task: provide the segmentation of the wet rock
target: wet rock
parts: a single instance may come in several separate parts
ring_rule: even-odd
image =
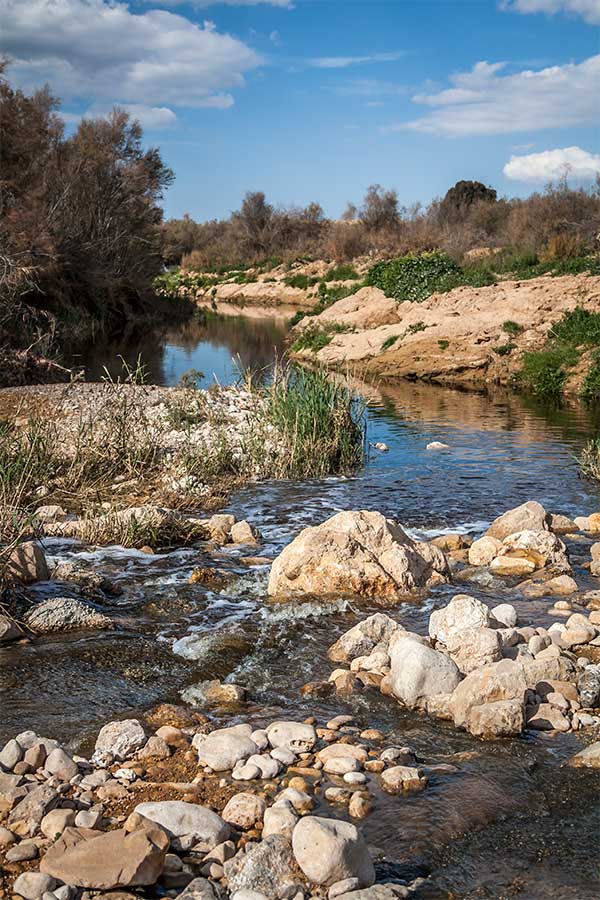
[[[425,449],[429,451],[434,451],[441,450],[450,449],[449,445],[443,442],[438,441],[434,441],[427,444]]]
[[[503,576],[521,576],[531,574],[536,568],[535,563],[531,560],[521,557],[505,556],[495,557],[490,566],[490,570],[494,575]]]
[[[527,723],[530,728],[543,731],[554,730],[565,732],[570,729],[570,724],[568,718],[564,716],[562,712],[549,703],[541,703],[531,711],[527,719]]]
[[[261,770],[257,765],[248,763],[235,767],[232,773],[232,778],[237,781],[249,781],[256,780],[261,778]]]
[[[561,514],[550,514],[548,522],[549,529],[556,534],[571,534],[577,532],[578,528],[573,519]]]
[[[390,642],[390,651],[391,667],[390,680],[392,692],[395,698],[401,701],[410,708],[424,707],[428,698],[441,694],[451,693],[460,682],[461,676],[457,666],[448,656],[408,637],[398,635]]]
[[[355,758],[339,756],[327,760],[324,764],[323,768],[326,773],[343,776],[349,773],[358,772],[361,767],[359,762]]]
[[[15,881],[13,888],[15,893],[26,900],[39,900],[43,897],[44,893],[53,891],[57,884],[56,880],[50,876],[39,872],[30,871],[22,873]]]
[[[600,768],[600,740],[585,748],[570,758],[567,763],[568,766],[573,767]]]
[[[24,637],[24,633],[15,621],[6,615],[0,615],[0,644],[9,643],[20,639]]]
[[[491,609],[491,615],[493,622],[503,628],[514,628],[518,622],[518,615],[514,606],[508,603],[504,603],[496,606]]]
[[[42,859],[40,870],[62,882],[79,887],[106,890],[122,887],[153,885],[163,870],[164,862],[169,845],[169,839],[163,830],[155,825],[147,823],[145,827],[129,833],[124,828],[105,833],[87,829],[67,828]]]
[[[577,682],[577,686],[580,696],[582,706],[588,708],[600,707],[600,665],[588,665],[579,677]]]
[[[535,569],[540,569],[549,566],[560,572],[570,572],[571,568],[567,549],[564,543],[553,532],[543,531],[523,530],[510,535],[503,540],[501,549],[498,554],[500,558],[506,556],[526,559],[533,564]]]
[[[468,561],[470,565],[479,567],[480,566],[488,566],[497,555],[502,542],[491,536],[484,536],[473,542],[469,549],[468,554]]]
[[[482,668],[471,673],[454,689],[451,699],[450,706],[456,726],[471,730],[471,709],[500,701],[514,700],[523,705],[527,686],[522,667],[519,663],[506,659]],[[495,707],[484,716],[486,721],[497,711],[502,712],[503,726],[507,717],[505,711]],[[482,711],[475,714],[476,723],[481,722]],[[514,719],[516,728],[518,720]]]
[[[218,815],[208,808],[192,803],[176,800],[144,802],[135,807],[134,812],[155,823],[172,839],[187,837],[190,845],[200,843],[206,845],[206,849],[210,849],[229,838],[230,830],[229,825]]]
[[[375,647],[379,645],[383,648],[387,647],[392,636],[400,631],[406,631],[402,625],[383,613],[375,613],[357,624],[342,635],[328,650],[328,656],[332,661],[341,662],[348,662],[357,657],[371,654]]]
[[[357,878],[359,886],[368,887],[375,881],[375,871],[366,845],[356,826],[346,822],[313,816],[307,816],[299,821],[294,830],[292,838],[292,846],[296,861],[309,881],[318,884],[331,884],[349,878]]]
[[[498,632],[490,628],[480,627],[472,627],[450,634],[447,643],[447,649],[450,656],[462,673],[466,674],[485,665],[499,661],[502,657],[502,641]]]
[[[324,763],[334,758],[353,758],[364,764],[368,757],[368,753],[365,747],[347,743],[337,742],[329,745],[318,752],[317,757],[319,761]]]
[[[246,853],[239,853],[232,859],[226,862],[224,868],[230,892],[249,890],[258,892],[273,900],[281,900],[285,897],[292,896],[291,890],[298,882],[294,858],[290,844],[285,838],[277,835],[270,835],[261,842],[250,847]]]
[[[431,540],[431,543],[446,553],[462,550],[468,548],[472,543],[470,538],[463,534],[455,533],[450,533],[437,536]]]
[[[24,620],[28,627],[34,632],[38,634],[67,631],[81,629],[109,629],[113,627],[113,621],[89,603],[70,597],[52,597],[40,603],[26,613]]]
[[[433,639],[447,645],[449,639],[452,635],[457,634],[468,628],[488,628],[491,617],[489,608],[477,599],[465,594],[460,594],[453,597],[448,605],[432,613],[429,622],[429,635]]]
[[[197,734],[193,740],[193,746],[197,749],[200,762],[211,767],[215,771],[222,771],[233,769],[240,760],[244,760],[258,751],[258,747],[250,737],[252,729],[248,726],[241,726],[218,729],[207,735]]]
[[[271,747],[276,748],[283,748],[291,751],[297,754],[310,751],[315,745],[317,741],[317,735],[313,726],[305,723],[301,723],[290,721],[277,721],[270,724],[266,730],[266,733]]]
[[[265,800],[253,793],[243,792],[233,796],[227,803],[222,812],[222,817],[225,822],[241,830],[247,830],[254,827],[257,822],[262,822],[266,808]]]
[[[381,775],[381,782],[383,789],[390,793],[413,792],[423,790],[426,786],[428,781],[427,777],[419,768],[401,765],[397,765],[383,771]]]
[[[125,760],[146,743],[146,734],[140,722],[134,718],[120,721],[114,721],[103,726],[98,735],[95,746],[95,754],[106,754],[113,759],[121,761]]]
[[[404,898],[413,892],[402,885],[392,883],[388,884],[377,884],[365,889],[357,890],[347,893],[338,896],[337,900],[397,900],[397,898]]]
[[[239,703],[243,701],[247,698],[247,691],[245,687],[231,683],[224,683],[216,679],[205,681],[187,688],[182,694],[182,698],[189,703],[200,703],[204,702],[210,704],[233,703]]]
[[[45,554],[41,544],[37,541],[27,541],[17,545],[10,554],[6,563],[5,574],[7,580],[24,584],[30,584],[40,581],[47,581],[50,576]]]
[[[233,524],[231,528],[230,535],[232,543],[236,544],[253,545],[257,545],[260,540],[260,532],[244,519]]]
[[[279,762],[274,758],[268,754],[255,754],[247,759],[247,765],[255,765],[259,770],[259,777],[263,779],[270,779],[276,777],[279,772],[280,768]]]
[[[270,574],[268,591],[271,596],[288,596],[307,593],[321,595],[341,593],[362,595],[395,597],[447,578],[449,570],[445,555],[437,547],[410,539],[398,525],[376,512],[361,511],[338,513],[319,526],[304,529],[295,539],[274,561]]]
[[[475,736],[485,739],[493,739],[521,734],[525,724],[523,701],[516,700],[501,700],[472,707],[469,713],[468,724],[468,731]]]
[[[542,505],[535,501],[529,501],[504,513],[495,519],[486,532],[486,536],[490,536],[502,541],[510,535],[526,530],[538,532],[548,530],[548,514]]]

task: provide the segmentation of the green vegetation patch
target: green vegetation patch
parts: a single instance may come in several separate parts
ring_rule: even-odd
[[[317,284],[319,279],[315,277],[304,274],[295,274],[297,275],[292,275],[285,278],[285,284],[291,287],[305,290]]]
[[[328,271],[321,281],[325,283],[332,281],[360,280],[360,276],[351,264],[340,264]]]
[[[372,267],[367,276],[366,283],[379,288],[388,296],[400,301],[409,300],[420,302],[436,292],[446,292],[460,285],[485,286],[494,282],[494,276],[487,268],[472,266],[462,268],[448,255],[438,250],[419,254],[411,254],[388,261],[379,262]]]
[[[507,334],[512,336],[516,336],[524,331],[524,326],[512,320],[506,320],[501,326],[503,331]]]
[[[395,344],[398,339],[399,339],[400,335],[390,335],[383,343],[381,347],[381,351],[385,351]]]
[[[320,327],[316,322],[306,327],[294,342],[291,348],[293,352],[300,351],[306,349],[316,353],[331,342],[334,334],[348,332],[350,329],[346,326],[336,323],[328,323]]]
[[[559,347],[540,351],[524,353],[521,370],[518,377],[520,382],[525,388],[536,396],[548,399],[557,399],[561,394],[570,368],[576,364],[578,359],[578,353],[574,348],[564,347]]]

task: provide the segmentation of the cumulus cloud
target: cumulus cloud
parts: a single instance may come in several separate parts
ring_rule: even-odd
[[[96,103],[131,105],[140,111],[141,116],[165,123],[175,115],[168,107],[176,106],[225,108],[234,102],[230,90],[244,85],[244,73],[260,65],[262,59],[243,42],[227,34],[218,32],[210,21],[200,26],[173,12],[156,9],[134,14],[127,3],[95,0],[0,0],[0,17],[4,24],[0,37],[0,49],[11,58],[11,76],[22,88],[31,89],[47,82],[55,93],[66,100],[81,99]]]
[[[598,85],[600,77],[600,54],[589,58],[578,64],[573,63],[536,70],[526,70],[513,74],[504,74],[507,63],[478,62],[470,71],[453,75],[450,79],[451,87],[438,92],[413,96],[413,102],[431,107],[431,112],[415,120],[390,126],[389,130],[411,129],[418,132],[453,137],[532,131],[556,127],[567,127],[598,122]]]
[[[513,155],[503,169],[504,174],[508,179],[529,182],[545,182],[559,179],[566,176],[579,180],[590,180],[600,173],[600,154],[593,154],[576,146],[556,149],[525,155]]]
[[[517,12],[522,14],[545,13],[552,15],[563,13],[579,16],[590,24],[600,24],[600,0],[501,0],[500,9]]]
[[[403,54],[399,52],[393,53],[380,53],[363,56],[342,56],[320,57],[309,59],[308,64],[313,67],[325,69],[331,69],[346,68],[351,66],[383,62],[391,62],[400,59]]]

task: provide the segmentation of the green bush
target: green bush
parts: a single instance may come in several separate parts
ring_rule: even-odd
[[[450,345],[450,341],[446,339],[441,339],[439,340],[438,341],[438,345],[441,351],[445,351],[449,346]]]
[[[419,254],[412,254],[392,260],[379,262],[372,267],[367,276],[366,283],[380,288],[387,296],[402,300],[422,301],[435,292],[446,292],[460,285],[483,286],[494,283],[495,279],[493,273],[486,267],[471,266],[462,268],[448,255],[440,251],[432,251]]]
[[[600,313],[591,312],[581,307],[576,307],[575,309],[564,314],[561,320],[554,324],[549,333],[549,339],[574,346],[593,346],[600,345]]]
[[[303,274],[297,274],[286,277],[285,280],[286,285],[291,287],[305,290],[313,286],[318,282],[317,278]]]
[[[598,402],[600,399],[600,351],[596,351],[593,355],[590,367],[584,379],[580,393],[580,397],[587,403]]]
[[[325,275],[322,280],[323,283],[334,281],[359,280],[360,276],[350,264],[341,264],[329,270]]]
[[[537,396],[549,399],[557,399],[561,395],[569,368],[576,364],[578,357],[576,349],[565,347],[558,347],[541,351],[529,352],[524,353],[521,372],[518,377],[523,386]]]
[[[493,351],[500,356],[504,356],[508,355],[515,349],[517,345],[511,342],[509,342],[504,344],[493,347]]]
[[[295,352],[306,349],[316,353],[330,343],[334,334],[348,332],[348,327],[343,325],[330,323],[323,327],[319,327],[316,323],[308,326],[297,338],[292,345],[291,349]]]
[[[524,326],[512,320],[506,320],[501,326],[503,331],[508,335],[515,336],[523,332]]]
[[[381,347],[381,351],[385,351],[395,344],[398,339],[401,335],[390,335],[383,343]]]

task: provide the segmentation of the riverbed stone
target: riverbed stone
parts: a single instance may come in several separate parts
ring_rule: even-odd
[[[44,816],[57,805],[60,796],[55,789],[47,784],[41,784],[28,793],[12,810],[8,819],[8,826],[10,830],[22,837],[35,834]]]
[[[523,530],[509,535],[503,540],[498,557],[508,556],[526,559],[534,564],[535,569],[539,569],[552,566],[553,570],[563,573],[567,573],[571,571],[567,547],[558,536],[548,531]]]
[[[467,727],[470,733],[477,737],[485,739],[494,739],[513,736],[521,733],[525,724],[523,701],[516,699],[491,702],[472,707],[469,711]]]
[[[257,529],[253,527],[250,523],[245,520],[233,523],[231,527],[230,536],[232,543],[236,544],[253,545],[257,545],[260,540],[260,534]]]
[[[384,790],[393,794],[405,792],[413,792],[422,790],[426,787],[428,780],[427,776],[417,767],[397,765],[384,770],[381,775],[381,784]]]
[[[499,661],[502,657],[502,639],[496,630],[484,627],[471,627],[451,634],[448,639],[447,648],[449,655],[463,674],[467,674],[472,671],[486,665]]]
[[[57,885],[57,881],[49,875],[34,871],[30,871],[20,874],[15,881],[13,888],[15,894],[28,900],[39,900],[43,897],[44,893],[53,891]]]
[[[521,576],[530,574],[534,571],[536,567],[533,561],[523,557],[516,557],[505,555],[495,558],[490,565],[490,570],[494,575],[503,576]]]
[[[489,565],[497,555],[502,542],[489,535],[485,535],[473,542],[468,551],[468,561],[470,565],[478,567]]]
[[[263,828],[262,834],[263,838],[269,835],[279,835],[291,841],[292,834],[295,826],[298,821],[298,817],[290,801],[285,800],[277,803],[265,810]]]
[[[600,769],[600,740],[586,747],[573,756],[567,761],[567,765],[571,767],[583,767]]]
[[[45,770],[52,775],[55,775],[63,781],[68,782],[78,774],[79,770],[77,765],[66,751],[59,747],[52,750],[47,757],[44,766]]]
[[[98,735],[95,746],[95,754],[108,754],[114,759],[121,761],[125,760],[146,743],[146,735],[143,727],[137,719],[127,719],[119,721],[114,721],[103,726]]]
[[[470,717],[471,709],[499,701],[514,700],[523,704],[527,687],[522,665],[512,660],[506,659],[483,667],[468,674],[454,690],[450,702],[450,706],[456,726],[470,730]],[[477,722],[481,720],[482,713],[476,715]],[[515,718],[515,726],[519,722]]]
[[[200,762],[216,771],[222,771],[233,769],[238,762],[247,758],[258,752],[258,748],[250,736],[252,730],[250,726],[234,726],[226,728],[218,729],[206,735],[202,734],[196,734],[192,742],[197,751]]]
[[[371,597],[380,596],[395,598],[421,587],[447,580],[449,570],[446,558],[442,551],[430,544],[413,540],[407,536],[400,526],[376,511],[346,511],[335,515],[320,525],[304,529],[282,552],[274,561],[269,578],[268,593],[273,596],[353,594]]]
[[[313,816],[306,816],[299,821],[294,830],[292,838],[292,845],[295,859],[309,881],[316,884],[329,885],[347,878],[357,878],[360,887],[368,887],[375,882],[375,871],[365,842],[357,828],[350,823],[338,820]]]
[[[83,629],[113,629],[113,621],[90,603],[70,597],[52,597],[43,601],[28,611],[24,618],[26,625],[35,633],[42,634]]]
[[[291,891],[299,881],[290,842],[280,835],[271,834],[259,843],[253,845],[244,853],[239,853],[232,859],[225,862],[224,869],[230,893],[245,890],[256,891],[273,900],[279,900],[292,895]]]
[[[454,596],[446,606],[431,613],[429,624],[429,634],[431,638],[446,645],[450,637],[469,628],[488,628],[491,618],[490,610],[484,603],[466,594],[459,594]]]
[[[375,647],[379,646],[383,649],[386,649],[392,636],[399,631],[405,631],[403,626],[384,613],[375,613],[358,623],[343,634],[328,650],[328,657],[334,662],[348,662],[357,657],[371,654]]]
[[[536,501],[529,501],[504,513],[495,519],[486,531],[486,535],[502,541],[508,536],[525,530],[536,531],[548,531],[548,514],[542,505]]]
[[[229,838],[230,827],[219,815],[208,808],[196,804],[178,800],[144,802],[137,805],[134,812],[155,823],[172,839],[179,839],[183,837],[189,837],[189,842],[194,844],[201,843],[210,849]]]
[[[49,580],[50,575],[45,554],[42,546],[39,541],[26,541],[17,545],[11,552],[6,563],[5,575],[8,580],[28,585],[36,582]]]
[[[233,796],[228,802],[224,808],[221,815],[223,820],[230,825],[242,830],[247,830],[254,827],[256,823],[262,821],[266,810],[266,803],[264,799],[255,794],[248,792],[242,792]]]
[[[577,684],[582,706],[588,708],[600,707],[600,665],[588,665],[578,677]]]
[[[518,622],[518,615],[517,611],[513,605],[508,603],[502,603],[492,608],[491,611],[492,626],[496,625],[502,628],[514,628]]]
[[[0,770],[2,769],[12,771],[17,763],[21,761],[24,755],[23,749],[15,739],[10,739],[4,746],[0,752]]]
[[[570,730],[570,724],[568,718],[557,708],[549,703],[541,703],[532,709],[527,718],[527,726],[535,730],[540,730],[544,731],[553,730],[564,732]]]
[[[41,820],[40,829],[43,834],[50,839],[54,840],[56,836],[62,834],[66,827],[74,825],[76,816],[76,811],[71,809],[53,809]]]
[[[0,615],[0,645],[22,639],[25,636],[23,631],[13,619],[6,615]]]
[[[123,827],[106,833],[88,829],[68,827],[45,855],[40,865],[40,870],[62,882],[82,888],[101,890],[154,884],[163,870],[164,862],[169,845],[169,839],[164,831],[149,821],[144,827],[128,833]]]
[[[317,735],[313,725],[291,721],[275,721],[267,727],[266,732],[269,742],[272,748],[283,748],[291,751],[297,754],[301,753],[308,752],[314,747],[317,742]]]
[[[398,635],[390,642],[391,671],[390,676],[391,689],[394,697],[410,708],[424,707],[429,698],[436,695],[451,693],[461,681],[461,675],[457,666],[447,655],[431,648],[408,636]]]

